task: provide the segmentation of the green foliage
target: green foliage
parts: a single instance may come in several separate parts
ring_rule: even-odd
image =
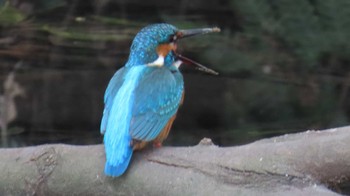
[[[36,2],[35,1],[35,5],[37,12],[38,13],[43,12],[47,12],[59,7],[62,7],[67,5],[67,2],[63,0],[40,0]]]
[[[7,0],[1,8],[0,6],[0,26],[7,26],[16,24],[24,20],[25,18],[25,16],[20,12],[16,9],[11,6]]]
[[[126,35],[116,35],[104,32],[86,32],[86,29],[72,27],[68,29],[58,28],[46,25],[42,26],[40,29],[51,34],[58,38],[73,40],[80,41],[90,41],[88,42],[95,41],[118,41],[123,40],[130,39],[130,36]]]
[[[344,56],[349,56],[350,50],[350,2],[346,0],[337,0],[336,2],[330,1],[324,1],[320,0],[316,3],[319,14],[320,21],[322,21],[321,25],[323,37],[326,44],[326,52],[331,53],[338,53]]]
[[[347,68],[350,58],[350,2],[346,0],[335,1],[323,0],[310,1],[298,0],[247,0],[243,1],[231,0],[230,5],[238,20],[239,28],[236,32],[223,31],[219,38],[204,52],[202,58],[206,58],[210,65],[220,70],[223,74],[232,73],[251,73],[250,80],[242,80],[228,83],[225,97],[227,106],[226,115],[228,126],[246,130],[260,129],[271,130],[273,126],[264,126],[266,122],[272,124],[276,122],[287,124],[294,121],[290,127],[303,127],[302,123],[317,127],[336,123],[347,124],[348,118],[344,108],[340,107],[338,102],[342,94],[347,91],[346,83],[335,79],[330,75],[325,76],[320,70],[327,73],[337,73],[346,76]],[[345,88],[338,88],[344,84]]]
[[[233,10],[238,13],[240,18],[242,18],[241,25],[243,29],[243,33],[248,40],[247,44],[251,51],[258,50],[263,53],[267,53],[266,57],[271,56],[271,50],[277,53],[285,52],[287,55],[297,60],[291,65],[298,69],[309,70],[315,69],[319,64],[323,54],[328,53],[335,53],[339,52],[349,54],[349,49],[350,39],[348,35],[350,34],[350,2],[345,0],[336,1],[322,0],[312,2],[301,0],[264,0],[266,1],[253,0],[241,1],[235,0],[230,2]],[[269,59],[270,63],[276,63],[273,59]],[[282,67],[284,62],[280,62]],[[275,44],[271,45],[272,40]],[[277,52],[278,49],[283,49]],[[256,63],[261,63],[261,60]]]
[[[144,26],[148,24],[146,24],[137,22],[128,20],[127,19],[115,18],[102,16],[98,16],[96,15],[91,17],[93,20],[102,24],[111,25],[111,26],[116,25],[120,25],[137,26]]]

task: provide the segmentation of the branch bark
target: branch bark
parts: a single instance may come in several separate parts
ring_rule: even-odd
[[[61,144],[9,149],[0,149],[0,195],[339,195],[326,188],[326,185],[341,183],[350,179],[350,127],[339,128],[321,131],[310,131],[265,139],[246,145],[234,147],[220,147],[213,145],[209,139],[203,140],[197,146],[189,147],[165,147],[158,149],[151,149],[135,153],[127,174],[119,178],[104,177],[103,170],[105,159],[103,145],[79,146],[65,145]]]

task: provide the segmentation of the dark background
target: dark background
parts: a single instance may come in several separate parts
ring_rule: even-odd
[[[322,129],[348,125],[350,113],[349,97],[350,75],[350,0],[221,0],[217,1],[183,0],[178,1],[70,0],[0,0],[0,122],[2,134],[1,147],[12,147],[34,145],[48,143],[93,144],[102,142],[102,137],[98,131],[103,108],[103,97],[104,91],[113,73],[126,62],[132,39],[141,28],[152,23],[164,22],[172,24],[181,29],[218,26],[222,29],[221,33],[209,35],[183,40],[179,43],[181,53],[203,64],[220,72],[220,76],[211,76],[183,67],[185,82],[186,96],[166,145],[195,145],[204,137],[211,137],[216,144],[225,146],[243,144],[262,138],[314,129]]]

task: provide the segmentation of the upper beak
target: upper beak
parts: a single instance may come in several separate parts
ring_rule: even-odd
[[[220,32],[220,28],[215,27],[213,28],[208,28],[194,29],[184,30],[180,30],[176,33],[177,39],[180,39],[197,35],[199,35],[216,32]],[[190,65],[192,65],[196,67],[196,69],[210,74],[217,75],[218,75],[218,72],[215,71],[202,65],[199,63],[181,55],[182,54],[179,54],[174,51],[175,54],[178,59],[179,60],[183,63]]]
[[[193,36],[198,35],[210,33],[216,32],[220,32],[221,31],[220,28],[216,27],[212,28],[205,28],[193,29],[183,30],[179,30],[176,34],[178,38],[179,39],[180,39]]]

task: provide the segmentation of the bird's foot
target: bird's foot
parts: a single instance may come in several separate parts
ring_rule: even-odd
[[[153,147],[158,148],[162,147],[162,143],[158,141],[154,141],[153,143]]]

